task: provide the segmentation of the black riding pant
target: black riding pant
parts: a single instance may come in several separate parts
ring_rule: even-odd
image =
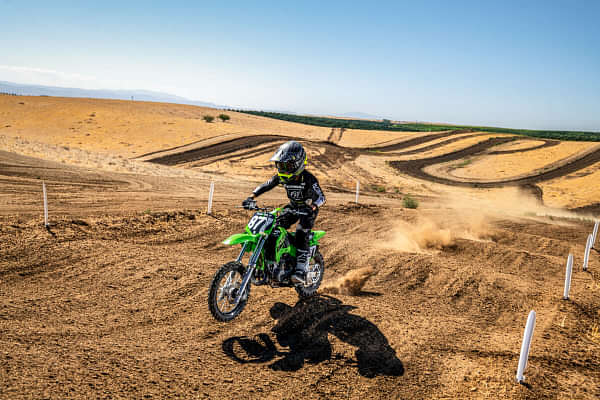
[[[289,229],[294,223],[299,222],[296,228],[295,243],[296,249],[301,250],[308,250],[309,246],[309,234],[314,225],[319,210],[314,210],[309,206],[299,207],[289,204],[284,207],[284,213],[279,218],[279,224],[286,229]],[[296,215],[285,213],[285,209],[295,209],[307,213],[307,215]]]

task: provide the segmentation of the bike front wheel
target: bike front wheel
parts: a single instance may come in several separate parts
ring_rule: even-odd
[[[250,289],[250,284],[247,285],[245,293],[241,294],[242,297],[238,300],[240,287],[244,276],[245,270],[244,266],[238,262],[229,262],[220,267],[213,278],[209,289],[208,300],[209,309],[214,318],[219,321],[226,322],[231,321],[242,312],[248,300]]]

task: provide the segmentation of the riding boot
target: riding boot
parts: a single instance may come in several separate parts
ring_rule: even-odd
[[[309,260],[308,258],[309,254],[309,250],[303,250],[297,249],[296,265],[296,269],[294,273],[291,277],[291,281],[295,284],[300,283],[305,284],[306,280],[306,277],[308,269],[308,264]]]

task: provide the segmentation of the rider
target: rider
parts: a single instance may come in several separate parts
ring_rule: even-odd
[[[295,141],[288,141],[279,147],[270,161],[274,161],[278,173],[266,182],[256,188],[253,193],[241,204],[246,207],[255,203],[254,198],[272,189],[280,184],[285,187],[290,203],[283,208],[305,212],[307,215],[283,214],[280,218],[280,225],[286,229],[299,220],[296,230],[296,240],[297,258],[296,269],[290,280],[295,283],[305,283],[309,257],[309,233],[313,226],[320,207],[325,203],[325,197],[315,176],[304,169],[307,162],[307,155],[302,145]]]

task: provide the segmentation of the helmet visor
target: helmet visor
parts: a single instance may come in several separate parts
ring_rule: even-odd
[[[278,162],[275,162],[276,167],[279,173],[286,174],[290,174],[294,173],[297,168],[296,163],[292,161],[282,162],[276,161]]]

